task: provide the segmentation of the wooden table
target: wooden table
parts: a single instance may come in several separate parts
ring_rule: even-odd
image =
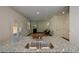
[[[36,32],[38,33],[33,33],[32,35],[33,39],[42,39],[42,37],[46,34],[43,32]]]

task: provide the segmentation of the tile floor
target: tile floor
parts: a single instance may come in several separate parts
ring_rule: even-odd
[[[31,36],[27,36],[29,37],[21,37],[17,38],[19,37],[14,37],[6,43],[4,44],[0,43],[0,52],[69,52],[69,44],[70,42],[65,40],[65,39],[60,38],[62,37],[56,36],[51,36],[43,37],[42,39],[45,41],[51,42],[53,44],[54,48],[52,49],[26,49],[25,47],[28,42],[30,42],[34,41]]]

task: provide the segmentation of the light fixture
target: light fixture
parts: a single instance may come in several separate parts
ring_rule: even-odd
[[[38,10],[36,13],[37,15],[41,13],[39,12]]]
[[[63,14],[65,14],[64,10],[62,13]]]
[[[17,26],[13,26],[13,34],[15,34],[19,31],[17,31]]]
[[[48,21],[47,26],[49,26],[49,22]]]

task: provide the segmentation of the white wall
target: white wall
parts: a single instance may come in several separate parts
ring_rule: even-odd
[[[72,52],[79,52],[79,7],[77,6],[78,7],[74,6],[71,6],[70,9],[70,38],[71,46],[70,44]]]
[[[67,14],[63,14],[65,15],[56,15],[51,18],[50,22],[50,26],[49,27],[51,31],[54,31],[54,35],[57,35],[63,37],[61,36],[68,38],[69,38],[69,15]]]
[[[38,23],[38,31],[41,32],[46,31],[44,30],[48,29],[48,25],[49,21],[41,21],[39,22]]]
[[[0,43],[2,41],[6,41],[10,39],[10,37],[14,34],[12,33],[13,27],[16,23],[18,27],[22,27],[22,34],[26,32],[28,31],[26,31],[27,27],[26,29],[27,25],[26,23],[27,23],[26,19],[27,20],[24,16],[14,10],[13,10],[9,7],[0,7]]]

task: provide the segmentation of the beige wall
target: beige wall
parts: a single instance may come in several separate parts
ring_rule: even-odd
[[[22,15],[9,7],[0,7],[0,41],[2,41],[10,39],[10,37],[14,34],[12,32],[14,24],[15,25],[17,25],[17,27],[21,27],[22,29],[22,34],[26,33],[27,31],[26,32],[27,26],[27,22],[29,22],[25,20],[28,20]]]
[[[69,15],[67,14],[63,15],[57,15],[52,17],[50,21],[50,26],[49,27],[51,31],[54,31],[54,34],[59,36],[63,36],[64,37],[69,38]]]

